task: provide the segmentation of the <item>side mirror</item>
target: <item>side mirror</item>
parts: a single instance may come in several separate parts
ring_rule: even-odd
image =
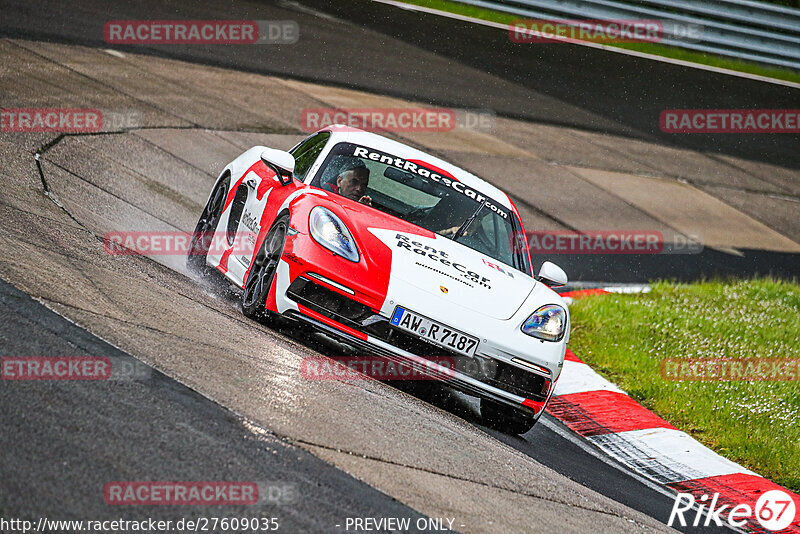
[[[552,288],[555,287],[560,287],[566,285],[568,281],[568,278],[565,272],[558,266],[548,261],[542,264],[538,276],[535,277],[536,280],[541,282]]]
[[[287,152],[269,148],[265,148],[261,154],[262,161],[275,172],[281,185],[288,185],[292,183],[295,164],[295,160],[292,154]]]

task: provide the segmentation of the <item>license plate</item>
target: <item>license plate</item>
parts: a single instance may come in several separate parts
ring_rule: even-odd
[[[391,320],[391,324],[401,329],[412,333],[435,344],[468,356],[473,356],[478,345],[477,339],[455,330],[443,324],[420,315],[398,306],[396,307]]]

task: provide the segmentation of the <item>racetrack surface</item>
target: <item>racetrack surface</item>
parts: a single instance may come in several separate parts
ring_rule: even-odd
[[[110,20],[152,18],[290,20],[298,22],[302,38],[296,45],[114,45],[117,50],[184,59],[197,63],[329,84],[312,105],[344,107],[391,106],[399,100],[362,95],[387,95],[427,104],[494,113],[493,125],[488,133],[501,141],[488,151],[486,143],[435,141],[436,134],[405,135],[402,140],[425,148],[505,188],[517,202],[529,231],[650,231],[663,233],[665,243],[684,242],[686,236],[702,241],[704,248],[693,254],[537,254],[537,261],[552,260],[562,265],[574,280],[644,282],[656,278],[691,280],[710,276],[799,275],[800,219],[796,215],[800,199],[798,136],[794,134],[665,134],[658,129],[659,112],[673,108],[793,108],[797,102],[798,89],[573,45],[522,45],[510,43],[504,31],[405,10],[372,1],[332,2],[324,0],[204,4],[147,0],[133,4],[88,1],[48,7],[42,14],[29,2],[6,1],[0,25],[0,35],[80,43],[103,49],[103,25]],[[288,106],[280,122],[240,121],[242,128],[255,131],[298,132],[301,111]],[[9,102],[54,101],[48,90],[39,86],[6,90]],[[137,95],[135,80],[124,80],[126,66],[111,63],[99,78],[105,84],[132,83],[131,92]],[[211,116],[200,121],[201,126],[229,128],[224,118],[231,107],[208,101]],[[181,82],[173,80],[158,100],[162,110],[181,116],[170,93],[180,90]],[[269,107],[292,91],[305,92],[299,82],[287,92],[249,102]],[[237,93],[249,91],[238,87],[225,97],[238,102],[237,119],[247,106]],[[364,89],[357,98],[343,96],[336,87]],[[87,94],[70,100],[78,104],[94,100]],[[71,67],[85,75],[80,63]]]
[[[117,366],[136,369],[137,374],[104,383],[78,381],[6,382],[0,390],[4,428],[0,438],[3,485],[0,507],[2,517],[49,518],[53,520],[151,519],[174,522],[201,517],[278,517],[281,530],[292,532],[334,531],[335,525],[345,525],[347,517],[386,516],[410,518],[413,526],[420,514],[324,462],[313,455],[234,414],[165,375],[145,365],[51,311],[8,284],[0,281],[2,357],[36,353],[51,356],[92,356],[110,358]],[[184,506],[109,506],[102,499],[106,483],[130,480],[254,481],[264,486],[256,506],[208,506],[189,514]]]
[[[234,1],[213,4],[176,1],[145,0],[134,3],[91,0],[50,6],[45,11],[26,1],[6,1],[0,32],[10,37],[46,38],[103,47],[103,25],[110,20],[143,19],[195,19],[298,20],[302,38],[296,45],[254,46],[174,45],[114,46],[118,49],[155,54],[266,74],[273,74],[367,90],[374,93],[463,108],[491,109],[503,115],[558,125],[614,133],[728,155],[800,169],[796,135],[770,136],[711,135],[678,137],[659,132],[657,117],[662,110],[677,108],[795,108],[797,101],[797,89],[573,45],[522,45],[510,43],[507,32],[406,10],[368,0]]]
[[[454,517],[469,531],[520,531],[535,517],[537,531],[596,531],[598,524],[606,531],[663,531],[655,521],[561,476],[456,417],[379,382],[309,381],[298,372],[302,358],[318,354],[287,336],[241,317],[234,299],[210,290],[179,272],[140,256],[112,256],[106,253],[99,238],[111,218],[125,214],[132,220],[154,224],[155,214],[176,225],[189,210],[161,197],[140,197],[131,189],[148,184],[144,166],[156,164],[158,148],[143,149],[142,140],[103,135],[91,137],[70,137],[53,146],[42,159],[43,182],[30,155],[18,145],[4,144],[15,181],[1,208],[6,229],[0,240],[3,256],[0,274],[19,288],[109,342],[254,423],[307,450],[422,513],[434,517]],[[170,174],[200,196],[214,178],[190,170],[187,164],[171,157]],[[129,148],[109,158],[94,157],[91,166],[78,170],[87,160],[74,143],[83,144],[83,150],[97,154],[96,141]],[[95,165],[116,165],[127,155],[147,156],[134,174],[124,172],[112,173]],[[98,433],[80,429],[59,438],[79,449],[83,440],[96,441]],[[151,479],[154,468],[127,471],[127,479]],[[95,493],[99,499],[100,485],[77,488],[73,496]],[[187,465],[183,470],[164,472],[189,479],[198,472]],[[64,211],[43,194],[43,185],[68,211]],[[38,349],[48,354],[52,348],[46,345]]]
[[[91,332],[148,364],[217,404],[197,399],[190,409],[177,408],[163,420],[215,417],[229,426],[239,421],[220,406],[274,433],[283,452],[298,446],[380,491],[358,484],[303,455],[310,477],[335,489],[339,483],[370,496],[365,508],[353,508],[353,513],[405,514],[407,509],[387,500],[386,494],[425,516],[455,518],[463,531],[610,532],[662,531],[672,501],[588,453],[551,422],[540,425],[522,439],[483,430],[473,404],[458,395],[402,390],[377,382],[318,382],[303,380],[298,371],[301,358],[336,350],[329,344],[290,329],[275,331],[244,319],[237,310],[236,295],[187,277],[181,257],[108,256],[100,240],[108,231],[188,231],[193,227],[218,169],[243,150],[258,143],[285,149],[302,137],[297,118],[302,109],[367,101],[385,106],[384,98],[318,85],[124,53],[122,57],[95,49],[23,40],[2,40],[0,46],[14,77],[4,76],[2,88],[12,105],[75,106],[134,112],[139,123],[129,131],[94,135],[0,134],[0,147],[8,180],[0,201],[0,277]],[[500,187],[514,187],[514,164],[558,172],[560,186],[571,183],[591,187],[602,172],[641,176],[635,168],[620,169],[619,146],[632,144],[630,139],[500,117],[491,133],[460,130],[451,136],[402,138],[479,172],[486,161],[509,166],[508,178],[498,177]],[[337,78],[353,72],[340,56],[327,58],[327,71],[307,47],[286,52],[300,55],[292,62],[268,48],[220,59],[218,49],[177,51],[201,63],[260,62],[259,71],[277,55],[281,65],[313,63],[294,75],[353,85]],[[89,21],[108,19],[108,9],[89,8],[47,12],[37,28],[25,29],[26,17],[5,17],[0,23],[5,34],[43,32],[63,40],[87,40]],[[599,209],[551,195],[545,199],[524,197],[521,208],[527,227],[539,222],[545,228],[579,227]],[[296,18],[339,54],[354,47],[340,36],[341,23],[284,3],[284,7],[236,4],[248,18]],[[795,259],[795,228],[733,213],[741,235],[759,235],[771,244],[768,253]],[[644,211],[597,188],[591,200],[606,209],[624,210],[633,225],[649,224],[666,232],[684,232],[664,223],[668,214]],[[669,156],[681,155],[691,172],[727,179],[713,160],[648,142],[640,145],[661,168]],[[595,148],[583,161],[545,161],[530,155],[524,136],[547,145],[551,155],[567,140]],[[786,189],[795,186],[794,175],[748,160],[756,170],[736,175],[749,186]],[[170,460],[166,457],[147,468],[137,463],[128,469],[129,479],[163,476],[194,478],[213,472],[194,469],[190,461],[176,471],[166,470]],[[91,458],[92,448],[82,444],[99,438],[79,425],[51,438],[76,447]],[[21,342],[15,349],[49,354],[68,349],[52,340],[40,343]],[[76,518],[89,498],[99,499],[100,488],[88,486],[75,494]],[[155,438],[144,414],[129,431]],[[579,123],[587,111],[575,109],[572,125],[604,129],[606,125]],[[243,456],[255,463],[261,453],[240,443]],[[218,442],[219,448],[233,447],[226,439],[247,441],[242,431]],[[722,233],[716,245],[746,248]],[[120,477],[113,461],[110,470],[94,474],[98,483],[105,476]],[[441,55],[440,68],[464,69]],[[408,44],[408,54],[433,55]],[[495,82],[495,89],[518,90],[517,86]],[[280,460],[272,469],[292,476]],[[38,168],[31,152],[44,149]],[[618,125],[607,127],[621,134],[632,130]],[[20,505],[0,503],[4,514]],[[134,18],[134,12],[118,13],[111,18]],[[171,383],[164,387],[172,394],[183,386]],[[365,35],[379,43],[382,35],[366,31]],[[330,509],[319,516],[332,519],[338,510]],[[561,103],[552,100],[550,110],[559,111]],[[404,62],[388,54],[397,69]]]

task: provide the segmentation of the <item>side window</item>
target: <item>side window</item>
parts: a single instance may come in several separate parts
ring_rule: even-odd
[[[330,136],[330,132],[321,132],[311,136],[302,142],[290,152],[295,158],[295,163],[294,178],[300,181],[304,180],[309,170],[323,149]]]

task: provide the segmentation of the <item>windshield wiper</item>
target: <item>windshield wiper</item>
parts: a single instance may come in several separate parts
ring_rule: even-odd
[[[456,241],[459,238],[464,234],[474,220],[475,220],[479,213],[487,203],[487,200],[484,200],[474,213],[465,221],[453,235],[452,240]]]

